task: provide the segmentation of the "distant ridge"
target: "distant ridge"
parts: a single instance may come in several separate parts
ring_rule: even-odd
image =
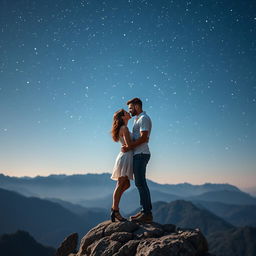
[[[56,247],[59,246],[64,237],[74,232],[78,232],[80,235],[85,233],[93,226],[104,220],[109,220],[109,211],[103,210],[99,208],[95,209],[87,209],[77,205],[55,199],[56,203],[49,202],[49,201],[36,198],[28,198],[18,194],[18,193],[0,189],[0,204],[5,206],[1,208],[0,215],[0,234],[4,234],[14,232],[19,229],[28,231],[41,243]],[[191,202],[183,200],[177,200],[169,203],[163,202],[157,202],[153,203],[153,209],[154,221],[164,224],[176,224],[179,230],[190,228],[194,229],[199,228],[210,240],[210,251],[216,253],[216,255],[225,256],[233,255],[238,256],[254,256],[255,250],[255,228],[250,227],[234,228],[234,226],[207,210]],[[230,210],[229,205],[224,205],[225,209],[219,209],[227,212]],[[213,202],[207,202],[210,206],[208,207],[214,207]],[[234,210],[241,210],[236,205]],[[234,254],[230,254],[230,250],[233,250]],[[226,244],[230,245],[227,248]],[[241,244],[241,247],[236,245]]]
[[[1,255],[10,256],[24,255],[29,256],[53,256],[55,253],[55,249],[50,247],[46,247],[40,244],[27,232],[18,230],[16,233],[10,234],[5,234],[0,236],[0,251]]]
[[[155,217],[155,221],[164,224],[172,223],[179,227],[184,228],[199,228],[206,235],[218,231],[224,231],[228,230],[233,227],[233,226],[211,212],[205,209],[201,209],[197,207],[192,203],[188,201],[180,200],[176,200],[176,201],[169,203],[162,202],[158,202],[153,204],[153,214]]]
[[[212,191],[226,190],[231,191],[240,191],[240,189],[233,185],[231,185],[227,183],[222,184],[210,183],[206,183],[199,185],[194,185],[189,183],[169,184],[159,184],[149,180],[149,186],[156,190],[161,189],[162,192],[172,191],[172,194],[175,194],[181,196],[186,197],[194,195],[200,195],[200,194]]]
[[[193,204],[193,203],[182,200],[177,200],[170,203],[158,202],[153,204],[153,211],[156,221],[162,224],[172,223],[181,228],[200,228],[200,229],[206,237],[209,243],[210,252],[217,256],[256,256],[256,228],[247,226],[235,228],[230,224],[206,209],[201,209]]]
[[[218,216],[224,219],[228,222],[235,226],[239,227],[244,226],[251,226],[256,227],[256,205],[243,205],[229,204],[217,202],[205,201],[193,201],[193,204],[200,208],[205,208],[213,213]]]
[[[189,197],[186,199],[193,201],[197,200],[201,200],[215,202],[220,202],[228,204],[232,204],[251,205],[255,205],[256,203],[256,198],[255,198],[245,192],[239,191],[221,190],[212,192],[214,191],[207,192],[197,196]]]
[[[127,213],[130,212],[138,207],[139,203],[139,196],[138,192],[136,188],[134,188],[129,190],[125,193],[123,195],[120,203],[120,207],[123,211]],[[98,199],[86,200],[82,200],[78,203],[80,204],[87,207],[96,207],[100,205],[100,206],[104,208],[109,209],[111,208],[112,200],[112,194],[111,194],[104,197]],[[166,201],[168,202],[180,199],[180,197],[176,195],[174,195],[167,193],[162,192],[153,190],[151,190],[151,194],[152,202],[161,201]]]
[[[103,173],[101,174],[81,174],[67,175],[63,174],[59,175],[39,176],[33,177],[11,177],[0,174],[0,187],[16,191],[26,195],[31,195],[43,197],[52,197],[67,200],[75,200],[82,191],[83,195],[83,199],[91,199],[112,194],[116,182],[110,179],[110,173]],[[188,183],[172,184],[160,184],[150,180],[148,182],[150,189],[161,192],[183,197],[200,195],[200,194],[212,191],[226,190],[231,191],[240,191],[240,189],[230,184],[221,184],[207,183],[200,185],[193,185]],[[77,195],[71,196],[75,192],[73,188],[80,192],[75,194]],[[97,194],[93,189],[97,187]],[[133,182],[131,187],[134,187]],[[101,189],[98,190],[98,185]],[[86,198],[87,194],[90,197]],[[58,190],[55,190],[57,186]]]
[[[89,174],[81,175],[83,174],[71,175],[50,175],[45,177],[39,176],[33,178],[25,177],[11,177],[0,174],[0,187],[10,190],[16,191],[26,196],[34,196],[44,198],[56,198],[68,201],[75,203],[81,199],[91,199],[94,194],[94,197],[99,197],[110,193],[113,189],[115,182],[111,180],[109,174],[105,173],[100,174]]]
[[[52,246],[57,247],[62,240],[62,237],[74,232],[81,234],[90,229],[93,225],[97,224],[98,220],[104,217],[104,212],[100,213],[97,211],[90,210],[80,215],[78,215],[70,211],[56,203],[40,199],[39,198],[27,197],[21,195],[16,192],[5,190],[0,188],[0,205],[2,206],[0,212],[0,234],[12,233],[18,230],[27,230],[38,242]],[[97,220],[97,214],[99,217]]]
[[[210,249],[211,247],[211,252],[218,256],[256,256],[256,228],[250,227],[246,227],[235,228],[222,232],[216,232],[209,235],[207,239],[209,243]]]

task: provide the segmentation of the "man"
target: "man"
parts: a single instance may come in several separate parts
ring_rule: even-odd
[[[135,181],[135,184],[139,192],[140,198],[140,203],[142,207],[141,211],[135,215],[130,217],[132,221],[144,222],[148,223],[153,221],[152,211],[151,213],[152,207],[150,193],[146,180],[146,167],[148,162],[150,158],[150,153],[148,145],[149,135],[150,137],[151,129],[152,125],[150,117],[142,109],[142,102],[139,98],[132,99],[127,102],[129,112],[132,116],[136,116],[134,123],[132,132],[133,136],[133,140],[132,147],[127,147],[123,146],[121,151],[125,152],[134,149],[133,164],[133,169]]]

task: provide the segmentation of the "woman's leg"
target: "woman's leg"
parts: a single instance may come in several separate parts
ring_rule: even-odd
[[[129,188],[130,186],[130,180],[127,178],[125,181],[123,189],[123,192]]]
[[[119,177],[117,182],[116,187],[113,194],[113,200],[112,209],[114,210],[118,210],[119,208],[119,204],[121,197],[123,193],[128,187],[127,179],[129,183],[129,181],[127,177]]]

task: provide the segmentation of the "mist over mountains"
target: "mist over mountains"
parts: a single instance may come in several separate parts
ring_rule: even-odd
[[[99,174],[73,175],[51,175],[47,177],[24,178],[10,177],[0,174],[0,201],[2,208],[0,212],[0,235],[14,233],[18,230],[25,230],[43,245],[50,246],[57,248],[64,237],[74,232],[84,235],[90,228],[109,218],[109,212],[112,201],[112,194],[116,183],[110,179],[110,173]],[[209,242],[211,251],[219,255],[229,255],[230,250],[223,243],[234,244],[237,240],[241,245],[241,250],[235,247],[233,255],[255,255],[253,254],[240,254],[247,251],[254,253],[256,249],[251,243],[255,236],[256,222],[256,199],[233,185],[225,184],[214,184],[208,183],[201,185],[194,185],[186,183],[174,185],[163,185],[148,180],[152,196],[154,221],[165,224],[172,223],[181,228],[199,228],[206,235]],[[133,185],[123,196],[120,207],[125,216],[138,210],[139,202],[139,194]]]
[[[7,189],[16,191],[24,195],[29,196],[44,197],[42,198],[52,197],[74,202],[83,199],[90,199],[100,197],[109,193],[113,190],[115,182],[109,179],[109,174],[102,173],[104,174],[68,175],[51,175],[46,177],[38,176],[33,178],[29,177],[11,177],[0,174],[0,187]]]
[[[24,195],[30,196],[58,198],[66,201],[79,202],[82,200],[92,200],[103,197],[107,195],[112,195],[116,182],[110,179],[110,173],[103,173],[101,174],[68,175],[52,175],[45,177],[38,176],[33,178],[29,177],[11,177],[0,174],[0,187],[7,189],[16,191]],[[218,184],[206,183],[202,185],[193,185],[188,183],[174,184],[159,184],[148,179],[148,184],[151,190],[169,194],[176,196],[186,198],[184,197],[198,196],[208,192],[224,191],[239,192],[243,192],[234,186],[229,184]],[[133,182],[131,188],[135,188]],[[254,199],[256,204],[255,197]]]
[[[1,205],[0,218],[0,234],[10,233],[14,233],[18,230],[23,230],[27,231],[38,241],[43,244],[55,247],[61,242],[64,237],[75,231],[83,235],[84,230],[88,230],[98,223],[94,218],[83,217],[83,215],[78,215],[68,210],[59,204],[49,201],[33,197],[26,197],[14,192],[2,189],[0,189],[0,201]],[[92,210],[91,216],[95,215]]]
[[[110,173],[103,173],[101,174],[67,175],[52,175],[45,177],[38,176],[33,178],[29,177],[11,177],[0,174],[0,187],[9,190],[15,191],[23,195],[31,197],[31,196],[51,201],[57,203],[67,209],[76,214],[83,213],[87,208],[100,209],[99,212],[104,211],[105,216],[111,207],[112,201],[112,195],[116,182],[110,179]],[[242,191],[238,188],[229,184],[217,184],[207,183],[200,185],[193,185],[188,183],[176,184],[161,184],[148,180],[148,183],[151,193],[152,202],[164,201],[168,203],[177,200],[184,200],[193,202],[197,206],[208,210],[219,216],[228,222],[236,226],[241,226],[245,225],[256,226],[255,218],[256,208],[256,198]],[[132,181],[130,189],[125,192],[120,203],[120,208],[124,214],[128,214],[136,209],[139,205],[139,194]]]
[[[101,174],[69,175],[52,175],[45,177],[39,176],[34,178],[26,177],[19,178],[15,177],[11,177],[0,174],[0,187],[8,190],[12,190],[24,195],[45,199],[60,203],[62,199],[67,207],[67,202],[86,207],[101,208],[110,209],[112,201],[112,195],[116,182],[110,179],[110,173],[105,173]],[[149,187],[151,192],[152,202],[160,201],[169,202],[181,199],[194,202],[208,202],[208,204],[203,204],[205,208],[213,210],[215,214],[222,215],[223,212],[217,210],[225,208],[234,211],[235,207],[242,209],[240,206],[244,205],[243,211],[253,211],[256,202],[256,198],[242,191],[238,188],[229,184],[217,184],[207,183],[200,185],[193,185],[188,183],[176,184],[161,184],[148,180]],[[131,212],[139,206],[139,194],[132,181],[131,187],[123,196],[120,207],[126,213]],[[246,207],[249,204],[251,208]],[[217,202],[222,204],[216,205]],[[236,211],[238,215],[239,210]]]

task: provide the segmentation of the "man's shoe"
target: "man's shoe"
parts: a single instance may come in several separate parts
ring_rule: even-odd
[[[141,212],[139,212],[132,216],[130,216],[130,220],[132,221],[140,216],[143,212],[139,211]]]
[[[146,213],[142,212],[137,218],[133,218],[132,221],[143,223],[150,223],[154,220],[153,219],[152,213]]]

